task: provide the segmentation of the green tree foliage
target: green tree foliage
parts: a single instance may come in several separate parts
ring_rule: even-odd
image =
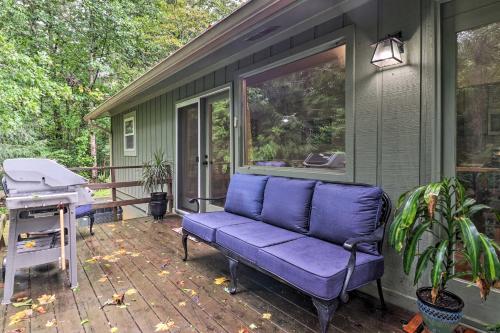
[[[242,1],[238,0],[181,0],[131,1],[84,0],[76,1],[52,0],[0,0],[0,163],[4,158],[19,156],[46,156],[57,160],[68,166],[80,166],[91,165],[89,137],[92,129],[82,119],[84,115],[161,59],[169,55],[212,24],[232,11]],[[97,130],[98,164],[105,164],[109,157],[108,137],[106,133]],[[99,119],[96,123],[101,127],[110,128],[109,119]]]

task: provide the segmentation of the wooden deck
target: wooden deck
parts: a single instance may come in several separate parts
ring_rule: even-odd
[[[216,284],[214,279],[228,276],[227,263],[224,257],[217,251],[202,243],[190,242],[190,260],[186,263],[182,262],[180,235],[171,230],[181,223],[178,217],[171,217],[159,223],[153,223],[151,218],[142,218],[95,226],[95,236],[90,236],[87,228],[81,228],[78,243],[78,259],[79,287],[73,291],[65,286],[66,278],[53,264],[20,272],[16,280],[16,298],[25,296],[34,300],[43,294],[56,294],[55,302],[44,306],[46,313],[39,314],[35,309],[31,318],[9,326],[10,316],[29,307],[1,306],[0,332],[154,332],[157,324],[164,323],[169,332],[227,332],[234,333],[257,332],[318,332],[319,327],[315,312],[310,300],[293,289],[249,268],[241,267],[238,293],[233,296],[225,292],[225,284]],[[377,310],[378,300],[355,292],[350,303],[339,308],[331,324],[331,332],[400,332],[401,320],[411,317],[408,313],[389,304],[389,311]],[[112,295],[125,293],[125,306],[109,305],[101,308]],[[51,327],[46,326],[51,322],[56,324]]]

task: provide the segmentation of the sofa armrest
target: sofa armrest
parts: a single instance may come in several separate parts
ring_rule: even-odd
[[[357,245],[361,243],[373,243],[382,241],[384,236],[385,226],[381,225],[372,233],[373,234],[356,237],[351,238],[345,241],[343,245],[344,249],[352,252],[357,250]]]
[[[343,303],[348,303],[349,297],[347,291],[351,277],[354,271],[356,263],[357,245],[361,243],[371,243],[378,242],[382,241],[384,236],[385,226],[381,224],[372,234],[363,236],[355,237],[349,239],[345,241],[343,245],[344,249],[350,252],[350,256],[347,265],[347,270],[346,275],[341,292],[340,297]]]
[[[196,211],[198,214],[200,210],[200,201],[208,201],[221,200],[227,198],[224,196],[220,197],[210,198],[197,197],[199,198],[190,198],[188,202],[192,204],[192,203],[196,203],[197,206]]]

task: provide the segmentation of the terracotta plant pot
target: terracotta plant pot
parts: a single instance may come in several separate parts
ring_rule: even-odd
[[[432,288],[428,287],[423,287],[418,289],[416,293],[417,297],[417,305],[424,321],[424,323],[428,330],[433,333],[453,333],[455,329],[462,319],[463,315],[462,311],[464,304],[460,297],[448,291],[444,291],[443,293],[448,299],[452,300],[454,304],[449,306],[445,306],[431,303],[429,295]]]

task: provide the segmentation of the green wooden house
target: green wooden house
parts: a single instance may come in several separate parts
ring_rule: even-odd
[[[248,2],[147,72],[87,115],[86,120],[111,116],[112,130],[112,163],[116,166],[138,165],[150,160],[156,151],[161,150],[174,165],[174,199],[176,213],[183,214],[193,210],[188,198],[220,195],[225,193],[231,174],[238,172],[375,184],[381,186],[395,200],[402,192],[445,176],[457,175],[466,181],[469,191],[481,202],[500,209],[500,0],[254,0]],[[466,321],[475,325],[500,321],[500,289],[494,289],[486,303],[481,302],[471,281],[457,279],[452,285],[453,290],[467,300],[465,309]],[[415,287],[412,280],[403,274],[399,255],[388,249],[383,285],[389,301],[409,309],[415,308]],[[500,242],[500,225],[488,215],[476,218],[478,229]],[[137,180],[140,170],[117,171],[117,181]],[[118,193],[124,199],[144,196],[142,189],[138,187]],[[206,210],[221,209],[222,201],[201,208]],[[365,292],[376,294],[375,288],[367,287]]]

